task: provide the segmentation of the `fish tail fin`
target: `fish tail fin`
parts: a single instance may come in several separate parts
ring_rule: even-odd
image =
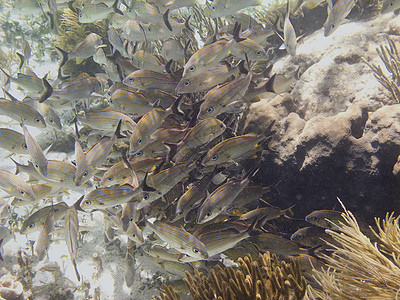
[[[147,181],[148,173],[146,173],[146,174],[140,186],[141,186],[142,190],[145,191],[156,191],[156,189],[147,185]]]
[[[291,217],[295,216],[294,215],[293,209],[295,205],[295,204],[285,210],[285,215],[287,215]]]
[[[60,48],[56,46],[55,45],[56,50],[62,55],[62,59],[60,63],[59,69],[60,71],[63,66],[68,60],[68,53]]]
[[[275,80],[276,78],[276,74],[275,74],[273,75],[272,75],[264,85],[264,89],[268,92],[276,93],[276,91],[274,87]]]
[[[19,100],[10,93],[3,89],[4,94],[9,98],[11,98],[9,99],[13,101],[17,101]]]
[[[15,175],[19,174],[20,172],[20,167],[19,169],[20,164],[17,162],[11,157],[10,158],[14,163],[16,167]]]
[[[246,39],[244,38],[240,38],[240,36],[239,36],[241,32],[241,24],[238,22],[236,22],[234,26],[233,35],[233,39],[238,43],[244,40]]]
[[[45,89],[45,91],[41,96],[39,100],[39,103],[41,103],[43,102],[51,96],[53,92],[53,88],[44,76],[42,79],[43,85]]]
[[[178,149],[178,144],[174,143],[170,143],[164,142],[164,146],[165,144],[168,148],[168,153],[166,159],[167,162],[171,162],[176,153],[177,153]]]
[[[7,82],[3,85],[6,86],[9,84],[10,84],[11,80],[12,77],[2,68],[0,68],[0,69],[6,76],[7,78]]]
[[[169,21],[169,15],[170,9],[169,9],[164,13],[163,18],[164,22],[167,28],[172,32],[172,27]]]
[[[183,95],[180,95],[168,109],[175,114],[179,116],[183,116],[185,114],[181,112],[179,108],[180,104],[181,99],[182,101]]]
[[[76,276],[79,282],[80,280],[80,275],[78,271],[75,259],[73,257],[72,261],[72,265],[73,264]]]
[[[4,239],[1,239],[0,242],[0,248],[2,246]],[[4,261],[2,255],[0,251],[0,260],[3,261]]]
[[[18,67],[21,72],[21,70],[25,62],[25,58],[24,55],[18,52],[15,53],[18,55],[18,56],[20,60],[20,62],[19,67]]]
[[[126,136],[121,134],[121,130],[122,118],[118,123],[115,133],[114,133],[117,138],[126,138]]]
[[[73,205],[76,210],[78,211],[87,212],[83,210],[80,205],[83,199],[84,199],[84,195],[82,195]]]
[[[120,0],[115,0],[112,6],[112,8],[114,11],[115,12],[121,15],[123,15],[122,11],[120,9],[119,11],[118,5],[118,1]]]
[[[190,26],[189,22],[191,18],[191,14],[185,21],[185,28],[192,32],[193,32],[193,30]]]

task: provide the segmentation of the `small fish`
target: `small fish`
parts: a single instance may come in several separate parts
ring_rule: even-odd
[[[290,9],[289,0],[287,0],[287,6],[285,19],[284,24],[284,40],[285,48],[291,57],[296,55],[297,41],[296,34],[294,28],[289,19],[291,10]]]
[[[235,199],[233,203],[234,206],[238,207],[242,207],[254,200],[255,200],[259,199],[262,195],[266,193],[270,190],[270,186],[265,187],[259,186],[246,186],[243,190]]]
[[[173,226],[169,224],[158,221],[151,223],[147,221],[147,226],[153,231],[157,234],[157,236],[171,247],[177,250],[182,253],[187,255],[193,257],[200,259],[207,259],[209,256],[206,249],[204,244],[194,236],[182,228]]]
[[[130,287],[134,284],[135,280],[136,272],[137,268],[135,268],[135,260],[134,256],[136,248],[134,243],[132,240],[128,239],[127,248],[127,252],[124,261],[124,274],[125,282],[128,287]]]
[[[11,196],[23,199],[31,202],[35,201],[35,196],[33,191],[31,187],[27,183],[17,176],[10,172],[6,170],[0,169],[0,188],[6,192]]]
[[[47,250],[50,244],[50,235],[53,230],[54,220],[54,213],[51,209],[44,222],[43,227],[42,227],[37,241],[35,250],[37,254],[38,258],[39,261],[43,260],[47,252]]]
[[[243,189],[249,184],[251,176],[253,176],[255,172],[252,170],[241,180],[236,180],[232,179],[223,184],[216,189],[209,195],[207,197],[199,208],[196,222],[198,224],[202,224],[211,220],[218,216],[222,212],[228,208]]]
[[[210,9],[206,10],[206,15],[212,17],[222,17],[234,14],[238,11],[242,9],[246,8],[250,6],[254,6],[261,5],[263,1],[257,0],[242,1],[240,0],[214,0],[209,3],[209,8]]]
[[[25,141],[25,139],[24,135],[18,132],[11,129],[5,128],[0,128],[0,148],[4,149],[13,153],[20,154],[29,154]]]
[[[141,117],[141,118],[134,129],[130,137],[129,144],[129,155],[135,155],[139,151],[143,149],[147,144],[153,140],[151,136],[160,126],[166,117],[172,113],[177,110],[181,98],[177,98],[173,104],[167,109],[162,108],[161,106],[157,106],[153,109]]]
[[[239,242],[249,237],[250,236],[248,231],[246,231],[239,233],[235,230],[231,229],[220,231],[212,231],[202,234],[198,236],[199,240],[203,242],[207,250],[210,257],[212,257],[234,247]]]
[[[112,15],[109,21],[109,24],[110,28],[112,27],[116,29],[121,29],[128,20],[130,20],[129,16],[125,15],[126,14],[121,15],[116,13]],[[111,40],[109,36],[109,40],[111,44]],[[124,52],[119,52],[122,53]]]
[[[116,50],[117,51],[123,55],[125,54],[125,50],[124,41],[117,31],[114,27],[109,27],[109,29],[107,32],[108,40],[112,46],[113,48],[113,54]]]
[[[165,73],[158,72],[151,70],[138,70],[129,74],[123,81],[124,84],[131,87],[143,90],[149,90],[160,89],[164,91],[170,92],[174,91],[178,83],[174,76],[168,73],[164,72]]]
[[[176,39],[172,38],[169,38],[163,42],[161,50],[161,54],[163,58],[167,61],[174,60],[174,61],[178,61],[182,59],[184,57],[185,53],[185,49],[180,42]]]
[[[128,40],[129,41],[135,42],[137,41],[141,41],[145,42],[146,40],[146,34],[145,36],[146,28],[145,30],[146,25],[142,24],[136,20],[128,19],[124,24],[122,28],[121,37]]]
[[[25,14],[35,15],[39,15],[42,11],[42,9],[41,2],[36,0],[14,0],[13,3],[12,8],[17,10]]]
[[[208,166],[220,164],[227,162],[235,161],[241,157],[244,154],[250,151],[266,138],[265,134],[258,135],[254,133],[247,133],[249,134],[233,137],[225,140],[219,143],[209,150],[206,155],[203,159],[202,163],[204,166]]]
[[[78,230],[79,224],[77,211],[76,206],[79,206],[80,201],[83,199],[83,195],[75,204],[75,205],[68,208],[65,213],[64,224],[64,228],[66,243],[68,250],[69,255],[71,260],[74,267],[75,273],[78,281],[80,281],[80,276],[77,268],[75,259],[77,254],[78,244]]]
[[[90,97],[94,93],[100,93],[102,90],[102,86],[100,82],[96,77],[89,76],[87,73],[81,73],[73,80],[65,81],[61,83],[60,87],[53,90],[52,96],[64,100],[77,100],[84,99]]]
[[[37,142],[31,135],[27,129],[23,122],[22,121],[21,126],[22,127],[24,132],[25,142],[27,146],[28,151],[30,155],[31,160],[36,170],[45,177],[48,175],[47,167],[48,163],[48,162],[40,146]]]
[[[123,137],[120,133],[121,121],[119,121],[118,125],[114,134],[112,137],[104,137],[98,142],[93,145],[84,153],[78,141],[76,141],[75,146],[75,150],[76,168],[74,180],[77,187],[87,182],[96,172],[96,168],[102,164],[109,154],[115,141],[119,138]]]
[[[163,13],[169,9],[170,10],[172,10],[183,7],[192,6],[196,4],[196,0],[158,0],[160,1],[156,1],[156,3],[161,13],[162,12]]]
[[[141,199],[137,206],[138,209],[143,207],[149,204],[163,196],[167,193],[178,183],[187,177],[190,172],[196,167],[193,162],[190,166],[184,163],[180,163],[157,173],[149,177],[147,183],[150,187],[154,188],[154,192],[145,192],[141,194]]]
[[[235,75],[237,75],[239,70],[238,67],[233,67],[225,61],[221,62],[210,69],[190,78],[181,78],[175,90],[178,94],[181,93],[189,93],[200,92],[208,90],[218,85],[223,83],[230,78]]]
[[[130,156],[130,161],[134,162],[141,161],[145,159],[152,158],[166,157],[168,153],[169,150],[167,146],[160,140],[156,140],[149,143],[142,149],[138,151],[133,155]]]
[[[31,187],[34,193],[35,197],[35,202],[36,202],[49,197],[56,194],[61,191],[61,188],[57,188],[52,185],[53,184],[45,183],[40,183],[38,184],[31,184]],[[15,199],[10,203],[14,206],[30,205],[33,203],[30,201],[28,201],[17,198],[13,198]]]
[[[176,262],[170,261],[157,261],[157,264],[160,269],[172,274],[181,278],[185,278],[186,274],[186,270],[188,273],[193,274],[194,270],[193,266],[191,264],[187,263]]]
[[[86,125],[94,129],[101,130],[107,132],[115,132],[119,122],[121,121],[121,130],[125,131],[126,129],[131,131],[135,128],[136,124],[131,118],[123,113],[114,110],[108,107],[108,108],[102,110],[85,113],[84,116],[77,115],[77,120]]]
[[[101,187],[90,192],[86,195],[81,204],[81,208],[85,210],[90,209],[102,209],[122,204],[128,202],[132,201],[136,201],[135,196],[145,191],[154,191],[154,189],[147,186],[144,179],[141,186],[134,188],[128,184],[124,184],[119,186],[111,187]]]
[[[208,117],[215,117],[222,113],[229,111],[231,108],[236,106],[241,103],[241,101],[246,93],[251,82],[253,73],[254,72],[250,71],[246,75],[242,75],[237,78],[219,86],[217,86],[206,93],[203,99],[205,101],[201,104],[197,119],[201,120]]]
[[[326,233],[324,228],[318,227],[305,227],[298,230],[294,233],[292,234],[291,239],[291,240],[300,244],[307,247],[314,247],[320,245],[325,245],[327,241],[328,242],[330,243],[334,243],[334,239],[328,234]]]
[[[157,6],[146,2],[140,1],[135,1],[130,4],[127,11],[124,13],[132,19],[137,20],[141,22],[151,23],[155,23],[160,22],[163,18],[162,14],[160,14],[160,12]]]
[[[56,204],[43,207],[32,214],[23,222],[20,232],[22,234],[28,234],[37,231],[41,230],[41,229],[45,223],[47,216],[53,211],[54,222],[56,222],[62,218],[65,214],[65,213],[68,208],[68,206],[65,202],[61,202]]]
[[[328,0],[328,16],[324,24],[324,36],[327,37],[333,33],[340,25],[344,20],[350,12],[355,4],[355,0],[340,0],[336,2],[334,6],[332,6],[332,0]]]
[[[381,10],[381,14],[389,13],[394,11],[400,8],[400,2],[395,0],[384,0],[382,4]]]
[[[93,56],[93,60],[101,66],[105,65],[107,63],[107,59],[105,54],[102,48],[99,48],[95,54]]]
[[[290,240],[284,238],[280,236],[268,233],[263,233],[259,235],[252,236],[248,239],[261,251],[269,251],[277,254],[278,255],[285,255],[283,256],[292,255],[307,254],[308,251],[299,247],[298,244]]]
[[[110,13],[115,12],[118,14],[123,15],[123,14],[118,8],[118,0],[115,0],[114,5],[113,3],[112,7],[108,7],[105,3],[101,2],[102,3],[82,3],[81,12],[80,10],[79,17],[79,22],[82,23],[91,23],[104,19],[108,17]]]
[[[144,50],[140,50],[136,52],[135,52],[133,56],[131,57],[131,61],[134,66],[140,69],[152,70],[153,71],[157,72],[161,72],[165,71],[165,66],[160,60],[157,56]]]
[[[130,221],[131,222],[137,222],[139,218],[139,215],[138,210],[135,209],[135,204],[132,202],[128,202],[122,205],[123,207],[121,214],[121,218],[122,226],[123,231],[126,232],[128,229]]]
[[[258,217],[258,219],[262,219],[264,222],[275,219],[287,214],[288,213],[292,213],[291,208],[292,210],[293,206],[283,210],[278,207],[274,207],[270,206],[272,207],[264,207],[255,209],[248,212],[240,216],[240,219],[245,220],[250,220]]]
[[[109,186],[119,184],[131,175],[130,169],[126,167],[125,163],[122,160],[108,169],[103,175],[100,182],[100,186]],[[139,171],[148,172],[163,161],[163,158],[147,158],[140,161],[134,162],[130,162],[131,167],[136,173]]]
[[[310,223],[314,225],[319,227],[324,228],[335,230],[340,230],[339,223],[340,222],[344,223],[344,220],[342,216],[342,212],[330,210],[316,210],[311,213],[305,217],[305,220]]]
[[[31,106],[27,104],[20,101],[16,101],[4,99],[5,98],[0,98],[0,114],[5,115],[19,122],[23,121],[26,125],[36,127],[42,128],[46,127],[45,121],[42,115],[36,110]]]
[[[60,68],[70,59],[76,58],[75,59],[80,62],[83,60],[92,56],[97,52],[98,48],[102,46],[102,37],[95,33],[90,33],[85,39],[77,44],[72,51],[68,53],[65,51],[57,47],[56,48],[62,55],[62,61],[60,64]]]
[[[56,129],[61,130],[62,126],[61,121],[59,117],[55,111],[47,104],[45,103],[41,103],[35,100],[31,99],[27,98],[29,99],[24,99],[23,102],[26,103],[31,106],[39,112],[43,117],[47,125]]]
[[[186,63],[184,67],[184,71],[182,77],[186,79],[191,78],[213,68],[217,64],[224,58],[226,57],[228,53],[234,45],[235,40],[232,38],[222,37],[211,44],[205,46],[196,51],[189,59]]]
[[[206,118],[198,123],[187,132],[187,133],[177,145],[178,149],[185,148],[195,148],[202,145],[207,144],[219,136],[224,132],[226,128],[225,124],[221,121],[215,118]]]

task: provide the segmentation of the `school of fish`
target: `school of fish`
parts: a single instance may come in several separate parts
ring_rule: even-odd
[[[289,238],[268,222],[280,218],[293,218],[292,207],[279,208],[268,204],[263,197],[271,187],[255,185],[259,162],[275,129],[272,124],[262,133],[242,132],[236,128],[241,116],[248,106],[266,96],[290,92],[290,87],[298,78],[298,74],[289,77],[271,72],[273,59],[271,52],[278,51],[279,45],[271,47],[266,38],[279,36],[289,56],[295,56],[298,38],[290,19],[292,3],[287,2],[285,15],[271,28],[240,11],[249,7],[257,8],[261,1],[215,0],[201,4],[191,0],[125,1],[68,1],[15,0],[12,9],[24,15],[44,15],[53,31],[62,26],[62,13],[73,14],[79,24],[95,26],[99,22],[106,27],[106,35],[91,31],[69,51],[53,44],[52,51],[59,56],[56,78],[37,76],[30,64],[31,48],[25,40],[15,49],[20,60],[20,65],[0,69],[4,96],[0,100],[0,115],[9,117],[21,129],[0,128],[0,147],[9,153],[16,168],[15,174],[0,168],[0,187],[11,199],[1,203],[0,245],[5,246],[15,233],[23,235],[40,232],[34,248],[38,259],[43,260],[52,243],[52,237],[59,226],[64,228],[66,246],[78,280],[82,280],[79,271],[79,248],[86,245],[78,242],[80,215],[93,213],[104,214],[104,235],[111,241],[116,235],[128,238],[125,275],[127,285],[132,284],[132,274],[136,269],[134,255],[139,252],[145,255],[162,269],[184,278],[184,270],[193,271],[193,263],[209,261],[207,268],[220,261],[222,256],[234,258],[250,253],[269,251],[282,255],[314,258],[315,250],[329,249],[330,236],[325,233],[325,228],[335,229],[335,222],[341,219],[339,211],[315,211],[305,218],[313,226],[300,229]],[[32,127],[53,129],[57,140],[57,132],[72,128],[76,133],[73,160],[47,159],[51,146],[44,150],[31,133]],[[324,25],[324,35],[329,36],[340,26],[355,4],[355,0],[327,0],[328,16]],[[68,74],[67,64],[81,64],[86,61],[96,62],[99,72],[82,67],[77,75]],[[83,195],[70,207],[61,199],[70,189]],[[199,16],[210,22],[213,33],[202,40]],[[400,1],[384,0],[381,13],[390,12],[400,7]],[[26,207],[27,215],[16,216],[11,212],[18,207]],[[62,111],[73,111],[74,119],[61,119]],[[260,62],[265,62],[265,70],[260,72],[252,68]],[[19,100],[12,92],[16,86],[24,96]],[[28,164],[21,163],[15,155],[28,158]],[[24,180],[20,173],[29,174],[29,180]]]

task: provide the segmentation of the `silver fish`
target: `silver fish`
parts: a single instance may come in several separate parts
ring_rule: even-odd
[[[396,0],[384,0],[382,4],[381,10],[381,14],[389,13],[394,11],[400,8],[400,2]]]
[[[46,218],[40,233],[37,241],[35,250],[37,254],[38,258],[39,261],[43,260],[47,252],[47,250],[50,244],[50,235],[53,229],[54,221],[54,214],[52,210],[51,209]]]
[[[19,122],[23,121],[26,125],[36,127],[42,128],[46,127],[45,121],[42,115],[36,110],[31,106],[27,104],[20,101],[16,101],[4,99],[5,98],[0,98],[0,114],[5,115]]]
[[[355,4],[354,0],[338,0],[332,8],[332,0],[328,0],[328,16],[324,24],[324,36],[326,37],[332,34],[340,25],[346,17],[350,12]]]
[[[29,154],[25,141],[25,139],[24,135],[18,132],[11,129],[5,128],[0,128],[0,148],[4,149],[13,153],[20,154]]]
[[[24,181],[20,178],[14,174],[6,170],[0,169],[0,188],[9,194],[9,195],[29,201],[35,201],[35,196],[33,191],[31,187]]]
[[[79,22],[82,23],[92,23],[96,21],[104,19],[108,17],[110,13],[115,12],[121,15],[123,14],[118,8],[118,0],[115,0],[114,5],[113,3],[112,7],[108,7],[105,3],[82,3],[81,12],[80,10],[79,17]]]

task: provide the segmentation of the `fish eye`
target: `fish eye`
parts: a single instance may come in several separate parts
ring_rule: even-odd
[[[25,191],[21,190],[20,190],[20,194],[24,195],[25,193]]]
[[[332,23],[331,28],[334,29],[335,25],[334,23],[333,25]]]
[[[211,216],[211,212],[209,212],[204,216],[209,217]]]
[[[81,175],[84,177],[88,176],[87,175],[87,171],[86,171]]]
[[[137,141],[138,144],[141,144],[142,143],[142,139],[140,137]]]
[[[32,223],[28,225],[28,228],[34,228],[35,227],[35,223]]]
[[[212,156],[211,159],[212,160],[214,161],[218,159],[218,155],[216,154]]]
[[[37,168],[38,170],[39,166],[38,164],[37,164],[35,164],[35,168]]]
[[[27,145],[25,144],[23,144],[22,147],[23,149],[27,149]]]
[[[176,213],[178,214],[176,215],[180,215],[184,212],[180,211]]]
[[[134,78],[130,77],[129,80],[131,82],[135,81],[134,80]]]
[[[133,217],[132,218],[131,216],[130,221],[133,221]]]
[[[190,81],[186,81],[184,84],[185,86],[189,86],[190,85]]]
[[[50,122],[53,123],[54,123],[54,120],[53,119],[49,119]]]
[[[132,237],[136,237],[137,236],[133,233],[132,232]]]
[[[79,17],[82,18],[84,16],[81,14],[79,14]]]
[[[199,249],[195,248],[193,250],[194,253],[199,253],[200,252]]]
[[[312,219],[315,221],[319,221],[321,219],[318,217],[313,217]]]
[[[256,55],[259,56],[261,55],[261,51],[256,51]]]
[[[220,128],[224,128],[224,124],[222,124],[221,123]]]
[[[90,205],[91,203],[91,201],[90,200],[86,200],[84,203],[87,205]]]
[[[146,216],[150,216],[151,214],[151,212],[148,212],[144,215]]]
[[[194,71],[195,70],[195,66],[191,66],[190,68],[189,66],[189,71]]]
[[[108,176],[107,181],[112,181],[113,179],[112,175],[111,177],[109,177]]]
[[[140,151],[135,154],[138,156],[142,156],[144,154],[142,153],[144,152]]]
[[[297,237],[297,239],[302,239],[304,237],[300,234],[298,234]]]
[[[143,196],[143,199],[146,200],[150,197],[146,194],[146,195]]]
[[[40,119],[39,118],[35,118],[34,121],[34,122],[39,123],[40,121]]]
[[[183,160],[187,160],[189,156],[187,153],[183,158]]]
[[[213,111],[213,107],[209,107],[206,111],[207,113],[211,113]]]
[[[214,6],[212,6],[212,10],[214,10],[215,12],[216,8],[215,6]]]

